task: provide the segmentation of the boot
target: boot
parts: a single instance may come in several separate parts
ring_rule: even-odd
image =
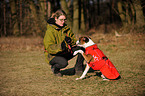
[[[60,73],[60,69],[58,69],[53,66],[52,65],[51,69],[55,76],[62,77],[62,74]]]

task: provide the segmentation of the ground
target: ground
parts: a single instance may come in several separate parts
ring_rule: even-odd
[[[45,61],[43,50],[43,38],[39,37],[0,37],[0,74],[1,72],[0,79],[0,96],[144,96],[145,92],[145,59],[144,61],[145,55],[145,35],[140,33],[135,34],[129,34],[117,37],[113,34],[106,34],[94,33],[90,35],[91,39],[96,42],[98,46],[113,63],[116,67],[120,74],[122,78],[118,80],[114,81],[103,81],[101,77],[98,76],[98,72],[92,72],[88,73],[86,79],[76,81],[75,78],[79,77],[70,72],[70,71],[74,66],[76,58],[72,59],[69,64],[66,68],[61,71],[67,74],[62,77],[57,77],[52,74],[50,67]]]

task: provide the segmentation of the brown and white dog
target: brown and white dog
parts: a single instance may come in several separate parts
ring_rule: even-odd
[[[86,67],[81,77],[80,78],[76,78],[76,80],[82,79],[85,78],[86,75],[90,68],[90,67],[94,70],[100,70],[102,74],[101,76],[103,79],[104,80],[113,80],[118,78],[119,77],[121,76],[119,74],[115,67],[111,62],[104,54],[97,46],[89,37],[80,37],[76,44],[79,46],[83,47],[85,48],[85,52],[82,50],[78,50],[73,53],[73,55],[78,55],[76,54],[81,53],[84,58],[86,61],[87,62]]]

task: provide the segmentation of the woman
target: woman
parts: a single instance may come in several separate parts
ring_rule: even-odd
[[[57,10],[52,16],[47,22],[48,22],[47,29],[44,38],[44,44],[46,60],[51,66],[52,72],[57,76],[62,76],[61,72],[60,74],[60,69],[65,68],[68,64],[68,59],[69,61],[72,57],[73,59],[73,54],[74,50],[81,48],[75,45],[76,41],[75,37],[70,28],[65,23],[67,19],[66,13],[62,10]],[[76,62],[75,69],[76,74],[82,74],[83,68],[83,63],[84,59],[81,54],[78,54],[78,57]]]

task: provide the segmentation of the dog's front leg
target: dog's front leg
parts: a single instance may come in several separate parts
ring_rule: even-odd
[[[80,78],[76,78],[76,80],[82,79],[85,78],[86,75],[90,68],[91,67],[87,64],[86,63],[86,67],[81,77]]]

